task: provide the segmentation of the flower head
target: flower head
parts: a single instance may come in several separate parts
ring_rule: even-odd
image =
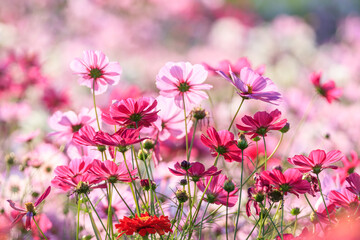
[[[314,72],[310,77],[310,79],[317,91],[320,95],[326,98],[329,103],[332,103],[333,100],[338,100],[341,96],[343,91],[335,86],[335,82],[333,80],[329,80],[329,81],[323,84],[320,84],[320,81],[322,73],[320,72],[318,73]]]
[[[212,67],[204,62],[203,64],[206,69],[210,73],[214,75],[219,71],[226,72],[227,72],[230,68],[234,74],[240,75],[241,70],[244,68],[252,68],[251,65],[250,61],[245,57],[241,57],[233,64],[228,60],[224,60],[220,61],[216,67]],[[266,66],[262,65],[258,67],[257,67],[255,71],[257,73],[260,75],[263,75]]]
[[[328,197],[331,203],[332,203],[339,207],[342,207],[348,210],[355,212],[357,212],[356,210],[358,207],[360,203],[359,196],[357,195],[345,188],[340,192],[333,190],[329,193]]]
[[[134,128],[138,128],[142,126],[147,127],[151,126],[151,123],[155,122],[158,118],[157,112],[156,110],[157,102],[154,98],[148,97],[142,97],[136,100],[132,98],[129,98],[122,100],[114,102],[110,107],[110,116],[113,121],[122,126],[131,126]]]
[[[110,160],[106,160],[103,162],[98,160],[94,160],[93,163],[92,172],[100,178],[104,180],[106,180],[111,183],[114,183],[118,181],[125,182],[130,182],[134,179],[136,179],[135,175],[137,174],[137,169],[132,170],[130,171],[131,177],[128,172],[125,163],[122,163],[118,165],[114,162]],[[131,170],[131,165],[130,168]]]
[[[277,109],[269,113],[265,111],[260,111],[254,114],[254,117],[249,116],[247,115],[243,117],[241,119],[244,125],[237,124],[236,126],[239,130],[244,131],[248,135],[252,135],[251,138],[254,138],[258,136],[266,136],[269,131],[274,130],[280,130],[286,125],[287,121],[287,119],[285,119],[279,120],[281,116],[281,112]]]
[[[351,173],[346,179],[346,180],[349,185],[346,189],[355,194],[359,196],[360,198],[360,175],[356,173]]]
[[[226,130],[224,130],[217,132],[214,127],[210,127],[209,129],[208,127],[207,133],[208,137],[203,134],[201,135],[201,139],[202,143],[211,149],[211,153],[214,157],[218,154],[222,156],[223,156],[226,161],[230,162],[234,161],[241,162],[241,150],[237,147],[237,143],[234,139],[234,134]]]
[[[141,216],[135,215],[135,218],[131,218],[125,217],[119,220],[119,224],[115,224],[115,227],[120,234],[118,237],[119,238],[124,234],[128,235],[132,235],[136,233],[143,237],[149,234],[154,234],[158,233],[159,235],[163,235],[168,232],[172,232],[171,225],[170,221],[167,216],[163,216],[158,217],[156,216],[152,216],[147,213],[141,214]]]
[[[208,73],[202,65],[198,64],[193,65],[188,62],[168,62],[165,66],[161,68],[157,76],[156,85],[159,90],[160,88],[160,95],[170,98],[174,98],[176,104],[179,108],[183,108],[183,98],[184,98],[186,107],[189,108],[200,103],[204,99],[208,99],[207,94],[202,90],[207,90],[212,88],[212,85],[202,83],[206,80]]]
[[[26,230],[30,230],[31,228],[31,218],[37,214],[36,209],[37,206],[42,202],[43,202],[46,197],[50,194],[51,189],[50,185],[45,191],[35,202],[36,203],[29,202],[25,203],[25,208],[20,208],[15,206],[15,203],[11,200],[7,200],[12,208],[19,212],[18,213],[18,214],[12,223],[12,227],[13,226],[17,223],[26,215],[26,224],[25,226]]]
[[[323,169],[330,168],[335,169],[338,167],[330,164],[332,164],[342,159],[343,155],[340,151],[336,150],[331,151],[327,153],[325,151],[317,149],[318,150],[314,150],[309,154],[309,158],[302,155],[296,155],[293,157],[288,159],[288,162],[299,167],[298,169],[303,173],[305,173],[311,171],[316,174],[319,174]]]
[[[109,62],[108,58],[100,51],[95,51],[89,50],[84,52],[83,59],[77,58],[70,63],[70,67],[74,72],[80,76],[79,83],[88,87],[95,91],[95,94],[100,94],[104,93],[107,89],[109,85],[114,85],[119,82],[122,71],[120,65],[116,62]]]
[[[295,169],[287,169],[283,174],[281,170],[275,169],[271,170],[273,171],[265,171],[261,173],[261,178],[264,180],[268,181],[271,186],[272,184],[274,188],[278,190],[283,194],[286,195],[287,193],[291,193],[299,197],[299,193],[300,194],[308,193],[310,190],[310,183],[307,181],[302,179],[302,175],[299,170]]]
[[[338,167],[337,171],[339,176],[340,176],[340,182],[343,183],[348,175],[353,173],[355,170],[360,164],[360,160],[356,152],[355,151],[351,151],[351,159],[345,156],[341,160],[343,164],[343,167]]]
[[[245,99],[254,99],[270,103],[277,105],[278,101],[281,99],[281,95],[278,91],[274,83],[268,78],[262,76],[248,67],[241,68],[240,77],[236,76],[230,68],[229,73],[230,77],[226,74],[220,70],[218,73],[232,84],[237,90],[238,95]]]
[[[218,170],[215,166],[211,166],[208,170],[205,170],[205,166],[201,163],[197,162],[190,163],[190,167],[188,169],[184,169],[178,162],[174,165],[175,169],[168,168],[170,172],[177,176],[185,176],[188,174],[192,179],[195,182],[199,181],[202,178],[208,176],[215,176],[220,174],[222,170]]]

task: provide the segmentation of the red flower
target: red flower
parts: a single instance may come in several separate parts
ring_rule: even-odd
[[[190,164],[190,166],[187,170],[181,167],[181,166],[178,162],[174,165],[175,169],[176,170],[169,168],[170,172],[177,176],[187,176],[187,172],[194,182],[196,182],[200,180],[200,178],[207,176],[215,176],[220,174],[221,170],[218,171],[216,167],[215,166],[211,166],[208,170],[205,171],[205,166],[202,164],[198,162],[194,162]]]
[[[135,174],[137,173],[137,169],[130,171],[130,173],[132,177],[130,177],[129,173],[127,170],[125,163],[122,163],[118,165],[114,162],[109,160],[105,160],[104,162],[98,160],[94,160],[93,165],[92,172],[99,177],[104,180],[108,180],[109,182],[114,183],[117,181],[126,182],[130,182],[133,180],[131,179],[136,179]]]
[[[313,151],[309,154],[309,158],[302,155],[296,155],[292,158],[288,158],[288,162],[296,166],[300,167],[301,168],[297,168],[303,173],[305,173],[311,171],[316,174],[319,174],[323,169],[330,168],[335,169],[338,167],[330,164],[332,164],[342,159],[343,155],[340,151],[336,150],[331,151],[327,153],[325,151],[317,149]]]
[[[25,226],[26,230],[30,230],[31,228],[31,221],[32,217],[36,215],[36,208],[40,203],[44,201],[44,200],[49,194],[51,190],[51,189],[50,185],[41,196],[37,199],[35,203],[29,202],[25,203],[25,205],[26,209],[16,207],[14,202],[11,200],[7,200],[12,208],[19,212],[12,224],[13,227],[16,223],[18,223],[26,214],[26,224]]]
[[[302,175],[299,170],[295,169],[290,169],[286,170],[283,174],[280,170],[276,169],[271,170],[273,171],[265,171],[261,173],[261,178],[267,181],[277,189],[283,193],[285,196],[287,193],[291,193],[299,197],[299,194],[303,194],[309,192],[311,187],[309,182],[305,180],[302,179]]]
[[[161,216],[159,217],[155,216],[151,216],[147,213],[143,214],[142,213],[140,218],[138,215],[135,215],[135,218],[131,218],[125,217],[119,220],[119,224],[115,224],[115,228],[117,229],[120,234],[118,237],[119,238],[124,234],[129,235],[133,235],[135,232],[142,236],[146,236],[148,234],[153,234],[158,233],[159,235],[163,235],[168,232],[172,232],[171,225],[170,221],[167,216]]]
[[[223,156],[226,161],[230,162],[234,161],[241,162],[241,150],[237,147],[237,143],[234,139],[234,134],[226,130],[224,130],[217,132],[214,127],[210,127],[209,129],[208,127],[207,133],[208,137],[207,137],[203,134],[201,135],[201,139],[202,143],[211,149],[211,153],[214,157],[218,154]]]
[[[311,82],[312,82],[316,89],[319,94],[326,98],[329,103],[330,103],[334,100],[338,100],[342,94],[342,89],[338,88],[336,88],[335,83],[333,80],[329,80],[329,81],[323,84],[320,84],[320,81],[322,73],[320,72],[318,73],[314,72],[310,77]]]
[[[153,98],[143,97],[136,100],[132,98],[125,99],[120,101],[117,101],[110,106],[110,115],[113,120],[122,126],[126,126],[130,125],[138,128],[142,126],[147,127],[151,126],[151,123],[155,122],[158,118],[157,111],[156,112],[157,101]]]
[[[244,125],[240,125],[238,124],[236,125],[239,130],[244,131],[248,135],[252,135],[251,138],[254,138],[258,136],[266,136],[267,132],[271,130],[280,130],[286,125],[287,121],[287,119],[285,119],[279,120],[281,116],[281,112],[277,109],[273,111],[270,114],[265,111],[260,111],[256,113],[255,113],[253,118],[250,116],[245,116],[241,119]]]

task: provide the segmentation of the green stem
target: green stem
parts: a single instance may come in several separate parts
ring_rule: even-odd
[[[235,228],[234,233],[234,240],[236,240],[236,236],[238,229],[238,224],[240,213],[241,204],[242,192],[243,183],[243,179],[244,161],[244,154],[242,150],[241,170],[241,173],[239,195],[239,201],[237,213],[236,218]]]
[[[281,226],[280,224],[281,228],[281,240],[284,240],[283,226],[284,212],[284,199],[282,199],[281,202],[281,224],[280,222]]]
[[[226,224],[225,222],[226,226],[226,240],[228,240],[228,207],[229,195],[229,191],[227,195],[226,208]]]
[[[180,203],[177,208],[176,213],[172,222],[171,225],[170,229],[172,229],[176,221],[177,216],[181,207],[181,203]],[[171,233],[170,231],[166,240],[168,240],[171,234]]]
[[[187,155],[187,159],[189,162],[190,158],[191,152],[193,145],[195,137],[196,130],[198,122],[198,119],[195,119],[194,127],[193,130],[193,134],[192,139],[190,145],[189,151]]]
[[[279,141],[277,145],[273,151],[270,156],[267,157],[267,161],[268,160],[275,154],[279,147],[283,139],[284,133],[281,133],[281,136]]]
[[[248,235],[246,239],[246,240],[249,239],[249,238],[259,223],[260,219],[260,217],[256,222],[250,233]],[[236,235],[235,233],[234,239],[236,239]]]
[[[238,113],[242,106],[245,99],[246,98],[242,98],[242,100],[233,118],[231,122],[229,128],[228,126],[228,130],[229,132],[233,124]]]
[[[81,201],[82,201],[80,197],[78,200],[77,213],[77,221],[76,236],[76,240],[80,239],[79,238],[80,221],[80,217]]]
[[[317,178],[319,186],[320,193],[325,207],[329,221],[330,224],[331,222],[330,215],[326,204],[324,196],[323,196],[321,184],[319,177],[319,174],[315,174],[317,175]]]
[[[177,225],[175,229],[173,237],[174,237],[174,239],[177,234],[177,230],[179,227],[180,222],[182,217],[183,209],[183,207],[184,203],[181,203],[181,208],[179,216],[177,223]]]
[[[48,239],[43,232],[39,226],[36,220],[35,219],[34,215],[32,218],[37,228],[41,234],[44,238],[45,239],[47,240]]]
[[[182,94],[182,96],[184,107],[184,116],[185,130],[185,134],[186,148],[187,160],[189,159],[189,155],[188,154],[189,152],[188,147],[189,149],[188,142],[188,136],[187,121],[186,109],[185,100],[184,94]]]
[[[95,83],[96,79],[94,79],[93,82],[93,90],[92,88],[93,92],[93,101],[95,113],[97,124],[99,131],[101,130],[101,129],[98,116],[97,111],[96,101],[95,94]]]
[[[293,236],[295,236],[297,225],[297,216],[296,214],[295,219],[293,230]]]
[[[319,222],[319,224],[322,230],[324,231],[323,227],[320,221],[319,220],[317,213],[314,209],[309,200],[310,199],[308,199],[306,194],[304,194],[305,198],[307,202],[311,208],[316,217]]]
[[[116,191],[123,202],[127,207],[129,211],[130,211],[133,216],[135,216],[134,212],[133,212],[129,206],[121,195],[120,193],[114,184],[112,182],[112,185]]]
[[[266,143],[264,135],[261,137],[263,137],[264,147],[265,161],[265,167],[264,165],[265,168],[265,172],[267,169],[267,160],[268,162],[267,154]]]
[[[199,232],[199,239],[201,239],[202,232],[202,228],[204,220],[204,217],[207,211],[208,207],[210,203],[208,202],[207,204],[201,220]]]
[[[266,214],[270,220],[272,224],[277,232],[280,237],[281,235],[281,234],[277,228],[270,215],[270,212],[266,210],[266,209],[262,203],[260,203],[261,210],[262,208],[266,213]],[[275,214],[276,216],[276,213]]]
[[[107,231],[111,233],[112,237],[114,234],[112,224],[113,224],[112,219],[112,190],[110,182],[108,188],[108,212],[107,227],[108,227]]]

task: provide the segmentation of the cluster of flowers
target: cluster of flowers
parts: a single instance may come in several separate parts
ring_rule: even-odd
[[[220,216],[219,209],[225,205],[225,231],[227,239],[231,233],[236,240],[240,225],[239,221],[243,211],[249,217],[254,216],[255,222],[248,238],[258,226],[258,239],[300,239],[321,238],[328,239],[346,222],[358,221],[359,216],[360,176],[356,173],[342,175],[347,183],[340,192],[334,190],[329,193],[326,199],[323,193],[320,174],[324,169],[336,169],[335,163],[346,159],[340,151],[313,150],[308,156],[298,155],[288,159],[288,163],[295,166],[284,171],[280,165],[268,171],[268,167],[290,127],[287,119],[282,119],[280,110],[256,112],[253,116],[244,115],[238,123],[237,116],[245,101],[256,100],[278,106],[282,98],[274,83],[264,75],[264,66],[254,70],[245,57],[234,65],[228,62],[221,62],[219,67],[181,62],[168,62],[159,72],[156,78],[156,85],[161,94],[156,98],[150,97],[128,98],[114,101],[105,109],[100,110],[96,104],[96,95],[105,93],[109,85],[118,84],[123,70],[117,62],[111,62],[101,51],[85,51],[83,57],[71,61],[70,68],[80,77],[79,83],[90,88],[93,94],[94,110],[84,109],[79,113],[56,111],[50,119],[50,125],[56,131],[49,134],[60,143],[65,143],[67,152],[73,151],[74,158],[67,164],[55,167],[55,176],[51,182],[52,187],[68,192],[68,197],[75,200],[77,207],[76,229],[75,238],[79,240],[81,229],[81,214],[88,215],[94,235],[99,239],[135,235],[147,239],[168,234],[167,239],[190,239],[196,235],[200,240],[205,225]],[[241,100],[240,104],[227,130],[218,130],[210,126],[200,138],[202,145],[209,150],[214,159],[210,167],[193,159],[196,129],[207,116],[207,112],[198,105],[207,98],[211,85],[204,83],[209,73],[219,75],[233,85]],[[165,210],[165,204],[171,196],[159,191],[154,173],[161,163],[161,145],[171,139],[185,139],[183,159],[167,170],[174,175],[182,177],[175,195],[176,214],[171,217],[171,207]],[[292,209],[291,214],[297,217],[294,222],[288,223],[284,220],[284,206],[290,194],[304,197],[312,210],[313,232],[304,227],[301,234],[295,237],[300,208]],[[10,206],[18,213],[12,222],[13,227],[26,215],[25,229],[36,231],[31,226],[32,219],[43,238],[48,239],[38,223],[39,206],[50,193],[51,186],[34,202],[25,202],[25,209],[17,207],[14,201],[9,200]],[[341,96],[341,90],[331,81],[324,84],[320,83],[321,74],[313,73],[311,80],[318,93],[330,103]],[[279,131],[282,136],[270,155],[266,149],[268,133]],[[99,207],[90,196],[94,192],[98,194],[97,199],[105,198],[105,214],[101,216]],[[240,177],[235,179],[224,171],[226,166],[239,167]],[[320,195],[322,203],[315,210],[306,194],[316,197]],[[250,184],[245,212],[242,204],[242,195],[245,184]],[[126,205],[128,215],[117,215],[118,204]],[[132,200],[127,196],[130,192],[118,190],[119,184],[127,184],[131,190]],[[216,204],[220,207],[208,214],[209,204]],[[264,148],[263,155],[258,154],[258,145],[262,142]],[[250,148],[256,144],[256,156],[252,156]],[[229,209],[237,204],[237,209],[229,215]],[[114,203],[115,196],[121,197],[121,201]],[[234,125],[238,134],[233,135]],[[255,210],[255,215],[251,210],[252,205]],[[191,130],[194,137],[189,138]],[[228,224],[230,217],[233,224]],[[206,208],[201,204],[207,202]]]

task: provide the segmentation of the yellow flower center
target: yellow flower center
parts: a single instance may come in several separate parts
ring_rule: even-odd
[[[33,212],[31,213],[35,212],[35,208],[32,202],[27,202],[29,203],[25,203],[26,210],[29,212]]]
[[[140,220],[144,222],[145,222],[149,219],[151,218],[149,216],[145,216],[143,217],[139,217]]]

